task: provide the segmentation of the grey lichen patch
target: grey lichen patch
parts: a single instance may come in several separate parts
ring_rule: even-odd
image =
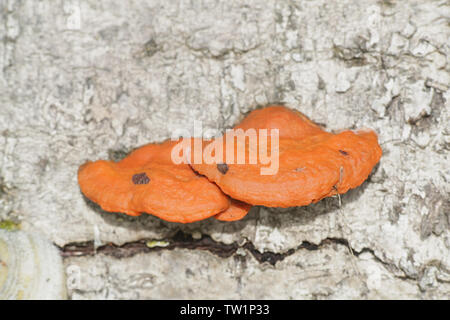
[[[108,152],[108,156],[109,160],[116,162],[117,162],[125,158],[129,153],[129,151],[128,150],[120,149],[109,149]]]
[[[322,77],[318,76],[318,89],[321,90],[326,90],[326,84]]]
[[[426,199],[423,204],[428,210],[427,214],[423,215],[420,227],[420,235],[422,240],[426,239],[433,233],[437,236],[441,235],[445,231],[450,229],[450,200],[448,196],[442,192],[432,185],[427,185],[425,189],[426,191]]]
[[[50,160],[46,158],[40,158],[38,162],[37,163],[37,167],[39,168],[39,172],[42,174],[46,172],[48,169],[50,164]]]
[[[14,204],[15,196],[17,189],[12,185],[7,183],[1,175],[0,177],[0,219],[10,220],[11,218],[15,216],[14,209]]]
[[[1,176],[0,178],[0,197],[2,197],[8,194],[9,194],[9,192],[10,188],[4,183],[4,180]]]
[[[389,119],[395,123],[402,123],[404,118],[405,118],[404,110],[401,99],[400,95],[396,95],[391,98],[391,100],[387,103],[386,108],[386,113]]]
[[[393,205],[392,210],[389,210],[389,221],[394,224],[398,222],[400,215],[402,212],[402,205],[398,203],[397,203]]]
[[[369,63],[365,57],[364,56],[364,52],[360,50],[353,48],[346,48],[341,46],[335,45],[333,47],[333,57],[340,60],[344,61],[348,67],[360,67],[368,64]]]
[[[100,38],[106,41],[110,41],[114,40],[118,36],[121,26],[115,25],[113,25],[105,28],[99,31],[98,34]]]
[[[381,5],[389,7],[395,7],[395,5],[396,5],[394,1],[390,0],[380,0],[378,1]]]
[[[144,50],[145,56],[150,57],[152,57],[158,50],[158,46],[155,40],[152,38],[146,42],[144,46]]]

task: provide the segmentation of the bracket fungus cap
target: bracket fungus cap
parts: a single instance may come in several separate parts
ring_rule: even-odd
[[[206,177],[200,176],[193,171],[188,164],[174,164],[171,159],[172,148],[180,141],[167,141],[161,144],[148,144],[134,151],[122,161],[116,162],[101,160],[93,162],[88,162],[80,167],[78,173],[78,179],[81,191],[86,197],[99,205],[103,210],[113,212],[121,212],[133,216],[137,216],[144,212],[151,214],[168,221],[186,223],[201,220],[215,215],[229,208],[230,200],[217,186],[209,181]]]
[[[278,129],[279,135],[274,148],[272,140],[263,143],[257,139],[256,148],[244,134],[245,162],[238,164],[225,158],[220,162],[210,163],[193,161],[197,156],[196,143],[200,142],[200,151],[211,149],[212,144],[221,138],[224,156],[232,147],[235,156],[238,152],[236,144],[227,146],[224,140],[228,135],[209,141],[193,138],[146,145],[136,150],[119,162],[101,160],[86,163],[78,169],[78,179],[81,191],[86,197],[99,205],[103,210],[137,216],[145,212],[168,221],[186,223],[202,220],[213,216],[220,221],[233,221],[242,219],[255,204],[271,207],[287,207],[307,205],[338,193],[342,194],[364,182],[382,155],[376,133],[370,129],[348,130],[337,133],[326,132],[300,112],[282,106],[274,105],[253,111],[233,129],[249,130]],[[268,165],[259,152],[263,147],[277,153],[277,170],[274,174],[262,175],[260,170]],[[190,163],[174,163],[172,153],[181,144],[182,157]],[[249,163],[251,147],[258,155],[256,163]]]
[[[335,134],[324,131],[301,113],[292,111],[286,107],[276,106],[253,111],[236,128],[255,128],[260,129],[275,128],[279,129],[280,136],[278,148],[278,172],[272,175],[261,175],[261,168],[266,167],[258,156],[257,164],[249,164],[246,160],[245,164],[226,163],[226,173],[223,165],[219,167],[217,164],[195,163],[190,165],[199,173],[206,176],[232,198],[254,205],[263,205],[269,207],[284,207],[301,206],[310,204],[337,193],[341,194],[360,185],[366,180],[373,168],[380,159],[382,152],[375,132],[371,130],[352,131],[348,130]],[[249,139],[245,139],[245,150],[250,150]],[[236,143],[234,152],[238,153]]]
[[[286,138],[299,139],[324,132],[320,127],[300,112],[280,105],[272,105],[264,108],[251,111],[239,124],[234,127],[234,129],[242,129],[244,130],[253,129],[257,130],[262,129],[279,129],[279,138]]]

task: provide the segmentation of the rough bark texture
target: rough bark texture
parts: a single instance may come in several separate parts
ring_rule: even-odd
[[[66,267],[70,298],[99,298],[448,298],[450,294],[450,175],[449,168],[450,126],[449,1],[350,1],[212,1],[93,1],[89,0],[45,1],[3,0],[0,5],[0,220],[19,222],[23,230],[39,231],[61,248]],[[168,139],[177,127],[192,129],[194,119],[203,122],[203,129],[225,130],[258,105],[282,101],[330,129],[369,127],[378,132],[384,154],[378,167],[362,186],[343,195],[341,209],[337,198],[326,199],[312,206],[287,209],[254,208],[244,220],[228,224],[211,219],[187,225],[164,222],[147,214],[137,218],[100,212],[80,195],[76,175],[78,166],[88,160],[118,158],[142,144]]]

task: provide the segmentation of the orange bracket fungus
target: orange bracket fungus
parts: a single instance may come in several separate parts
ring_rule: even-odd
[[[180,141],[167,141],[161,144],[148,144],[134,151],[127,157],[119,162],[105,161],[101,160],[87,163],[81,166],[78,172],[78,179],[81,190],[85,196],[99,205],[104,211],[121,212],[133,216],[137,216],[144,212],[151,214],[168,221],[186,223],[201,220],[215,215],[229,208],[231,200],[214,184],[209,182],[207,178],[200,176],[193,171],[188,164],[174,164],[171,159],[171,150]]]
[[[225,133],[223,137],[207,141],[199,139],[181,139],[177,141],[167,141],[161,144],[148,144],[136,150],[119,162],[101,160],[84,164],[79,168],[78,175],[80,189],[87,198],[99,204],[103,210],[136,216],[146,212],[168,221],[187,223],[212,217],[224,221],[235,221],[243,218],[254,204],[272,207],[286,207],[307,205],[338,193],[342,194],[362,184],[380,159],[382,152],[375,133],[371,130],[347,130],[336,133],[326,132],[301,113],[282,106],[270,106],[252,112],[235,127],[235,131]],[[205,154],[211,157],[205,162]],[[200,150],[196,150],[195,145],[200,145]]]
[[[284,138],[301,139],[305,137],[323,133],[323,130],[304,115],[298,111],[287,108],[283,106],[274,105],[261,109],[257,109],[249,113],[239,124],[234,127],[234,129],[240,129],[244,130],[253,129],[257,130],[264,129],[279,129],[279,138]]]
[[[377,135],[371,130],[352,131],[348,130],[335,134],[324,131],[302,114],[281,106],[273,106],[253,111],[236,127],[245,130],[278,129],[279,141],[265,142],[265,147],[259,139],[256,152],[258,158],[256,163],[236,163],[233,158],[215,164],[201,163],[192,163],[191,166],[199,173],[207,177],[231,197],[252,205],[263,205],[269,207],[283,207],[302,206],[310,204],[337,193],[342,194],[364,182],[381,157],[382,152],[377,140]],[[272,174],[262,174],[261,170],[266,166],[261,159],[261,150],[267,148],[278,153],[278,170]],[[231,149],[238,153],[238,143],[227,146],[222,136],[221,144],[226,154]],[[246,160],[250,159],[251,139],[244,133],[246,156]]]

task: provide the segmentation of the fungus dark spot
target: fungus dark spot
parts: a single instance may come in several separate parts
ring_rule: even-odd
[[[133,184],[137,185],[144,184],[148,184],[150,182],[150,178],[147,176],[145,172],[144,173],[140,173],[133,175],[132,180]]]
[[[223,163],[219,164],[217,164],[217,168],[222,174],[226,174],[229,169],[228,165]]]
[[[340,153],[345,156],[349,155],[348,152],[341,150],[339,150]]]

